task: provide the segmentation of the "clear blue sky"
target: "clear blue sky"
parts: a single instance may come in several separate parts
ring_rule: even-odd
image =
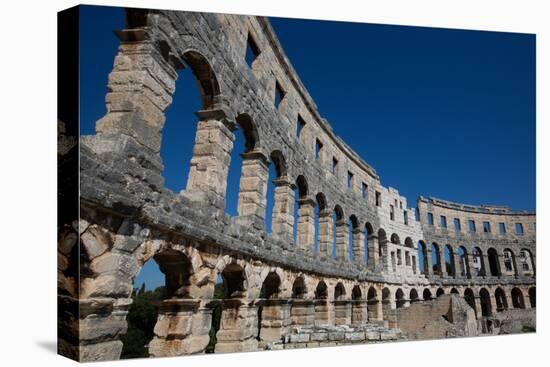
[[[364,24],[271,18],[271,22],[290,60],[324,117],[328,119],[337,135],[341,136],[354,150],[376,169],[384,185],[394,187],[407,197],[409,206],[414,207],[418,194],[466,203],[507,205],[517,210],[535,210],[535,35]],[[81,134],[93,134],[97,120],[105,114],[104,100],[108,75],[119,43],[112,30],[124,28],[123,10],[117,8],[84,6],[81,15]],[[194,112],[200,108],[200,100],[190,70],[181,71],[172,106],[168,109],[161,154],[165,165],[166,186],[176,192],[182,190],[186,183],[196,124]],[[234,153],[228,181],[227,212],[235,214],[241,158]],[[235,146],[243,147],[240,135]],[[267,196],[272,197],[271,184]]]

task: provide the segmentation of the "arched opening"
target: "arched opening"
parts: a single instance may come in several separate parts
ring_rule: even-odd
[[[262,285],[260,292],[260,298],[265,300],[258,306],[257,329],[258,331],[256,339],[259,340],[268,341],[277,340],[281,334],[281,321],[285,316],[281,310],[281,306],[278,300],[280,292],[281,281],[279,275],[274,271],[270,271],[266,277]]]
[[[341,282],[338,282],[335,288],[334,295],[334,299],[337,300],[341,300],[345,299],[346,293],[345,288]]]
[[[531,251],[523,247],[520,251],[520,257],[519,255],[522,271],[524,276],[534,276],[535,274],[535,265],[533,257]]]
[[[514,287],[511,292],[513,308],[517,308],[524,309],[525,305],[522,291],[518,288]]]
[[[349,308],[349,304],[346,299],[346,293],[345,288],[341,282],[338,282],[335,287],[334,292],[334,315],[335,325],[348,325],[351,321],[348,316]]]
[[[512,250],[508,248],[505,248],[503,252],[503,259],[504,267],[503,272],[504,272],[509,275],[517,275],[517,267],[516,263],[515,256]]]
[[[505,293],[502,288],[498,287],[495,291],[496,310],[497,312],[501,312],[507,309],[508,307]]]
[[[267,185],[268,167],[264,156],[255,152],[259,142],[258,133],[255,124],[250,115],[244,113],[237,116],[236,121],[236,129],[234,133],[235,139],[231,153],[230,159],[228,179],[227,181],[226,212],[233,216],[244,216],[257,215],[262,217],[262,223],[264,222],[265,214],[265,197],[259,195],[260,191],[262,194],[268,188],[251,185],[251,181],[260,185]],[[259,177],[266,181],[256,179]]]
[[[477,319],[477,311],[475,303],[475,296],[473,290],[469,288],[466,288],[464,292],[464,298],[468,305],[474,310]]]
[[[457,294],[458,296],[459,292],[456,288],[452,288],[450,292],[450,294]]]
[[[413,242],[411,238],[410,237],[406,237],[404,243],[406,247],[408,247],[413,248],[414,246],[413,247]]]
[[[498,256],[497,251],[493,248],[489,248],[487,253],[490,271],[491,276],[499,276],[501,275],[500,270],[500,265]]]
[[[438,288],[436,292],[436,297],[439,297],[445,294],[444,289],[442,288]]]
[[[455,276],[454,256],[453,251],[450,245],[448,245],[448,244],[444,246],[444,251],[445,267],[447,274],[451,276]]]
[[[327,201],[325,195],[322,193],[318,193],[315,197],[316,201],[315,214],[315,234],[314,255],[316,256],[320,254],[324,256],[328,255],[328,249],[330,236],[331,224],[328,219],[330,218],[327,212]]]
[[[482,316],[486,317],[491,316],[492,312],[492,308],[490,296],[489,292],[484,288],[482,288],[479,293],[480,297],[480,301]]]
[[[361,253],[361,249],[362,233],[359,227],[359,221],[355,215],[351,215],[349,219],[348,230],[348,253],[347,253],[349,261],[356,261],[360,259]]]
[[[266,214],[265,223],[265,229],[266,233],[274,233],[277,238],[284,239],[284,228],[288,221],[285,217],[288,209],[288,203],[289,199],[286,159],[280,150],[274,150],[270,155],[270,162],[267,182],[266,205],[266,212],[272,215]]]
[[[384,229],[380,228],[378,231],[378,235],[379,249],[378,248],[379,254],[379,261],[381,261],[383,265],[385,261],[386,262],[387,262],[386,257],[387,259],[388,253],[387,242],[388,242],[386,233]]]
[[[425,290],[424,288],[423,295],[423,299],[426,301],[432,300],[432,295],[431,291],[427,288]]]
[[[292,325],[301,326],[308,325],[312,324],[314,320],[313,309],[309,308],[314,304],[306,302],[307,289],[305,280],[303,276],[298,276],[295,280],[292,286],[292,303],[290,313],[291,315]]]
[[[391,243],[394,244],[400,244],[400,240],[398,235],[394,233],[393,233],[390,238]]]
[[[159,308],[154,304],[170,298],[176,299],[189,298],[189,281],[192,271],[192,267],[188,258],[179,251],[167,250],[156,255],[146,263],[133,283],[140,284],[140,288],[134,288],[132,294],[132,303],[129,307],[127,318],[128,327],[127,332],[121,339],[123,345],[121,359],[149,357],[149,344],[154,338],[154,329],[159,317]],[[164,317],[164,311],[161,306],[160,311],[160,317]]]
[[[460,246],[457,251],[458,260],[460,269],[459,267],[458,271],[459,271],[461,276],[470,278],[470,271],[468,261],[467,252],[464,246]]]
[[[161,137],[160,154],[163,165],[162,175],[165,181],[164,186],[177,194],[185,188],[191,174],[192,167],[200,159],[198,155],[194,155],[194,146],[198,147],[199,143],[194,138],[206,129],[206,122],[198,121],[195,113],[200,110],[211,109],[220,94],[217,78],[206,59],[199,52],[190,51],[183,55],[185,67],[181,68],[175,81],[175,88],[170,106],[165,110],[165,122],[162,128]],[[221,166],[226,162],[216,162]]]
[[[362,324],[364,320],[366,315],[364,314],[366,310],[364,306],[365,306],[364,300],[362,298],[362,293],[361,288],[357,285],[355,285],[352,290],[352,310],[351,321],[352,325],[358,325]]]
[[[472,261],[476,276],[484,276],[485,274],[485,266],[481,249],[478,247],[474,247],[472,251]]]
[[[222,295],[223,299],[221,303],[221,313],[218,326],[213,324],[216,318],[215,309],[212,318],[212,328],[219,328],[215,334],[215,340],[210,339],[211,350],[216,353],[221,352],[225,352],[232,349],[236,343],[239,343],[240,338],[244,337],[240,331],[247,325],[254,325],[253,329],[250,326],[247,330],[255,342],[258,334],[257,325],[257,314],[251,315],[246,312],[242,313],[242,299],[247,298],[247,283],[245,271],[238,263],[228,263],[219,275],[215,289],[215,298],[218,290]]]
[[[340,205],[336,205],[334,209],[333,220],[333,241],[332,254],[333,258],[338,258],[342,259],[345,258],[346,246],[345,248],[346,236],[346,226],[344,218],[344,213]]]
[[[376,289],[372,286],[368,289],[367,296],[367,303],[368,317],[369,321],[378,320],[382,319],[381,318],[379,307],[379,302]]]
[[[371,256],[371,253],[374,248],[374,237],[373,239],[374,231],[373,227],[368,221],[365,225],[365,234],[364,255],[364,260],[365,264],[369,264],[369,256]]]
[[[314,229],[314,224],[309,222],[314,216],[314,209],[312,203],[307,199],[308,195],[308,186],[307,181],[303,175],[299,175],[296,181],[297,195],[295,195],[294,232],[294,239],[297,246],[302,248],[308,250],[309,240],[314,238],[314,233],[308,233]],[[311,243],[312,247],[313,243]]]
[[[431,251],[432,269],[433,273],[441,275],[442,271],[441,256],[439,247],[436,243],[432,243],[431,247]]]
[[[531,308],[536,308],[536,287],[530,287],[528,291],[529,299]]]
[[[410,290],[409,297],[411,303],[414,303],[419,301],[419,296],[417,290],[413,288],[413,289]]]
[[[296,278],[293,284],[292,289],[292,298],[295,299],[302,299],[306,296],[307,292],[307,288],[306,287],[304,278],[301,276]]]
[[[328,288],[325,282],[321,280],[317,285],[314,296],[316,301],[314,302],[315,308],[314,310],[315,314],[315,325],[319,326],[322,325],[328,325],[329,321],[329,306],[327,302],[328,296]]]
[[[400,308],[404,307],[406,301],[404,295],[404,293],[401,288],[398,288],[395,294],[396,304],[396,308]]]
[[[427,249],[426,245],[423,241],[419,241],[418,244],[418,260],[421,274],[428,274],[428,260]]]

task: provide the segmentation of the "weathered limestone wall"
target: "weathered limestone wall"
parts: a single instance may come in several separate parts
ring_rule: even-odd
[[[535,307],[535,238],[528,228],[535,214],[484,213],[485,217],[527,218],[524,236],[487,238],[467,235],[459,237],[432,230],[422,219],[417,222],[406,200],[396,189],[383,187],[375,171],[333,133],[329,123],[319,115],[316,106],[293,69],[266,18],[234,15],[131,9],[127,11],[127,28],[116,32],[121,42],[109,79],[106,100],[107,114],[97,122],[95,135],[80,137],[80,220],[62,227],[59,240],[59,286],[65,334],[60,333],[60,345],[82,361],[117,359],[123,346],[120,338],[126,331],[126,316],[135,277],[147,261],[156,261],[166,276],[168,295],[159,308],[160,313],[149,350],[152,357],[202,353],[207,345],[213,310],[219,303],[223,309],[216,352],[257,350],[293,337],[296,343],[325,345],[306,330],[312,327],[353,327],[361,333],[331,341],[327,330],[328,342],[371,341],[366,327],[397,328],[401,310],[443,294],[456,293],[465,298],[479,319],[503,309]],[[197,128],[189,178],[185,190],[177,194],[164,187],[160,149],[166,108],[171,104],[179,69],[191,68],[199,84],[203,105],[197,114]],[[531,271],[502,272],[497,276],[475,275],[447,276],[444,271],[433,272],[430,255],[426,272],[419,266],[418,244],[436,242],[441,244],[479,243],[486,255],[489,242],[500,252],[509,246],[517,256],[526,247],[533,258]],[[238,215],[233,217],[224,212],[231,153],[238,148],[244,160],[239,189]],[[268,179],[276,184],[274,212],[266,213],[266,190]],[[247,41],[251,37],[260,50],[250,67],[244,59]],[[213,299],[214,283],[222,276],[228,290],[222,301]],[[235,129],[242,129],[246,147],[234,147]],[[273,219],[273,232],[265,233],[266,217]],[[277,87],[284,96],[278,106],[273,103]],[[269,165],[275,165],[277,177],[268,177]],[[319,214],[319,233],[315,233],[315,208]],[[424,198],[417,202],[421,214],[426,210]],[[264,299],[260,295],[267,284],[271,292]],[[362,257],[366,237],[368,262]],[[347,257],[348,246],[353,247],[353,261]],[[316,159],[316,141],[323,145]],[[305,124],[297,136],[298,120]],[[332,257],[332,245],[336,245],[336,258]],[[319,253],[313,248],[317,236]],[[296,226],[297,242],[292,238]]]

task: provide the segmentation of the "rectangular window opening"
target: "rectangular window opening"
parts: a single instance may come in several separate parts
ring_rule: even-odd
[[[522,235],[524,234],[523,229],[523,225],[521,223],[517,223],[515,224],[516,234],[518,235]]]
[[[490,223],[486,221],[484,222],[483,223],[483,232],[485,233],[489,233],[491,232]]]
[[[433,218],[433,214],[430,212],[428,212],[427,215],[427,221],[428,225],[432,225],[433,227],[434,223]]]
[[[447,229],[445,228],[447,228],[447,224],[446,217],[444,216],[440,216],[440,224],[441,228]]]
[[[404,218],[404,224],[407,225],[408,225],[408,212],[406,211],[403,212]]]
[[[461,230],[461,225],[460,220],[459,218],[455,218],[454,221],[454,225],[455,231],[460,232]]]
[[[368,185],[364,183],[362,183],[361,194],[361,195],[363,199],[367,199],[368,187]]]
[[[473,233],[477,232],[476,231],[475,221],[473,220],[468,220],[469,227],[469,231]]]
[[[333,157],[332,162],[332,172],[335,176],[337,173],[338,161],[337,159]]]
[[[348,171],[347,188],[348,192],[350,192],[352,188],[353,184],[353,178],[354,176],[352,172]]]
[[[381,206],[381,193],[377,191],[376,190],[375,197],[375,205],[379,207]]]
[[[274,103],[276,108],[278,109],[281,103],[284,98],[286,93],[279,83],[280,82],[276,81],[275,90],[275,98]],[[305,126],[305,123],[303,123],[302,128],[304,124]],[[301,119],[299,115],[299,120]],[[301,128],[299,127],[298,127],[299,129]]]
[[[392,205],[390,205],[390,220],[393,220],[391,221],[395,220],[394,206]]]
[[[499,223],[499,233],[501,234],[505,234],[506,232],[506,230],[505,223]]]
[[[315,151],[315,159],[318,160],[319,160],[321,151],[323,147],[323,145],[321,141],[317,139],[316,138]]]

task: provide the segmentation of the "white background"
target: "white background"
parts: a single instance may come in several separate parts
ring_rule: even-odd
[[[7,0],[2,3],[0,72],[1,110],[0,157],[1,161],[0,240],[0,360],[3,366],[24,365],[50,365],[63,366],[75,363],[55,355],[56,322],[56,12],[78,3],[70,1],[39,1]],[[332,2],[285,0],[266,1],[252,0],[134,1],[91,1],[87,3],[277,16],[359,21],[364,22],[537,33],[537,221],[538,235],[537,250],[538,330],[536,335],[525,335],[339,347],[273,352],[268,352],[96,363],[97,366],[214,366],[230,364],[269,366],[335,366],[354,363],[363,366],[378,364],[400,365],[478,366],[533,366],[548,363],[548,323],[548,311],[542,312],[548,300],[545,262],[548,258],[546,248],[549,244],[548,193],[548,150],[550,41],[548,1],[461,1],[451,5],[450,1],[381,1],[376,4],[365,1],[340,0]]]

